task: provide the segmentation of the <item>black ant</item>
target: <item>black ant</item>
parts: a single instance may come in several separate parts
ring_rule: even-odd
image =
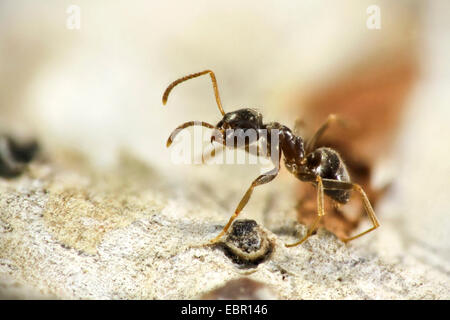
[[[207,128],[214,129],[214,134],[211,139],[227,146],[227,141],[235,141],[238,135],[249,129],[259,132],[266,129],[267,150],[272,150],[271,145],[273,131],[277,133],[279,143],[275,149],[278,154],[273,155],[267,151],[267,157],[278,156],[278,166],[268,172],[257,177],[252,183],[239,203],[234,213],[218,236],[211,240],[210,244],[217,243],[227,231],[233,222],[248,202],[255,187],[272,181],[277,175],[280,168],[280,160],[283,153],[286,168],[300,180],[311,183],[317,187],[317,204],[318,216],[304,237],[297,242],[285,246],[290,247],[299,245],[309,238],[317,228],[321,219],[325,215],[324,206],[324,193],[338,204],[345,204],[349,201],[351,190],[357,191],[361,197],[366,211],[373,225],[371,228],[357,235],[341,240],[347,242],[357,238],[377,228],[379,224],[367,196],[359,184],[352,183],[347,169],[341,157],[335,150],[325,147],[316,148],[316,143],[331,124],[337,121],[342,121],[335,115],[331,115],[306,144],[300,136],[296,135],[287,127],[277,122],[263,123],[261,114],[255,110],[246,108],[227,113],[224,112],[219,95],[216,77],[211,69],[188,75],[173,82],[168,86],[163,95],[162,101],[164,106],[172,89],[177,85],[187,80],[209,74],[212,81],[216,101],[223,118],[215,127],[207,122],[189,121],[177,127],[172,133],[167,141],[167,147],[169,147],[180,130],[195,125],[200,125]],[[252,141],[247,140],[243,145],[237,146],[233,144],[231,148],[244,147],[246,152],[251,153],[250,144],[259,140],[262,135],[257,135],[256,140]],[[259,156],[259,147],[256,155]]]

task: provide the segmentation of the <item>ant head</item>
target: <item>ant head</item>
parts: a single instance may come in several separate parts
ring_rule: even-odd
[[[222,120],[217,124],[216,128],[220,130],[221,129],[244,129],[242,130],[250,129],[259,130],[262,126],[262,115],[255,110],[247,108],[230,112],[225,114]]]
[[[225,144],[232,142],[237,146],[250,143],[259,139],[258,130],[263,128],[262,115],[254,109],[245,108],[224,114],[223,118],[216,126],[215,132],[211,140],[217,140]]]

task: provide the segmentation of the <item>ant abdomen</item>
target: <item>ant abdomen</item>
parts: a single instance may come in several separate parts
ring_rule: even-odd
[[[301,168],[298,177],[301,180],[306,181],[311,174],[316,176],[318,175],[323,179],[337,180],[350,183],[351,181],[348,171],[343,161],[338,152],[330,148],[322,147],[310,153],[306,157],[306,163]],[[350,198],[350,190],[334,189],[327,189],[325,186],[324,193],[337,202],[344,204],[348,202]]]

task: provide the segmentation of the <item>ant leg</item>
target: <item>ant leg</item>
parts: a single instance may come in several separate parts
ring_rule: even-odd
[[[213,244],[217,243],[220,239],[227,231],[233,222],[248,202],[252,194],[254,188],[260,185],[265,184],[273,180],[277,175],[279,171],[280,167],[278,166],[266,173],[261,175],[254,180],[239,203],[234,213],[231,217],[228,222],[219,235],[210,241],[209,244]]]
[[[344,242],[348,242],[355,239],[360,237],[376,229],[380,225],[377,219],[374,211],[366,194],[360,185],[353,183],[345,182],[336,180],[328,179],[323,179],[324,189],[333,190],[353,190],[357,191],[360,195],[362,199],[365,210],[369,217],[371,221],[373,226],[367,230],[356,235],[342,240]]]
[[[204,71],[188,75],[179,79],[178,79],[170,84],[166,89],[163,95],[162,100],[163,105],[167,104],[168,97],[172,89],[177,85],[181,83],[190,79],[194,78],[207,74],[209,74],[211,78],[213,86],[216,102],[220,111],[222,115],[225,115],[225,113],[222,107],[222,106],[219,94],[217,82],[214,72],[210,70],[206,70]]]
[[[186,128],[191,126],[198,125],[208,128],[213,129],[216,127],[208,123],[201,121],[190,121],[185,123],[184,123],[173,130],[168,139],[166,143],[166,147],[169,147],[172,143],[180,131]]]
[[[330,114],[327,119],[316,132],[313,136],[308,142],[306,146],[306,154],[307,154],[314,150],[317,142],[324,133],[332,123],[338,122],[341,126],[346,127],[348,127],[348,123],[341,118],[335,114]]]
[[[324,189],[322,180],[323,179],[319,176],[316,177],[317,189],[317,214],[318,214],[316,219],[313,224],[308,230],[307,234],[299,241],[291,244],[285,244],[286,247],[291,247],[296,246],[301,244],[308,239],[317,228],[319,223],[321,219],[325,214],[324,207]]]

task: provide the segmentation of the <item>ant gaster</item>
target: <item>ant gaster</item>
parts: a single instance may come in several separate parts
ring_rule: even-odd
[[[216,126],[202,121],[189,121],[177,127],[172,133],[167,141],[168,148],[176,135],[182,129],[195,125],[200,125],[207,128],[214,129],[214,133],[211,139],[225,145],[232,134],[231,138],[237,138],[236,135],[245,134],[245,130],[252,129],[257,131],[267,130],[267,150],[271,151],[272,132],[277,132],[279,144],[275,149],[279,155],[272,155],[268,152],[267,157],[278,157],[279,161],[284,154],[285,167],[295,176],[302,181],[311,183],[317,187],[317,217],[304,237],[295,243],[285,245],[289,247],[299,245],[309,238],[317,228],[321,219],[325,215],[324,206],[324,194],[340,205],[349,202],[351,190],[358,192],[362,199],[364,206],[373,226],[367,230],[349,238],[341,239],[345,242],[355,239],[377,228],[379,224],[366,194],[359,184],[352,183],[347,169],[341,157],[335,150],[325,147],[316,148],[316,143],[326,130],[330,124],[341,120],[335,115],[330,115],[326,121],[305,145],[303,138],[295,134],[287,127],[277,122],[263,123],[262,115],[255,110],[246,108],[227,113],[224,112],[219,95],[216,77],[211,69],[188,75],[173,82],[168,86],[163,95],[162,101],[164,106],[172,89],[177,85],[187,80],[209,74],[212,81],[216,101],[223,118]],[[234,213],[218,236],[210,241],[211,245],[219,241],[248,202],[255,187],[270,182],[277,176],[280,166],[280,160],[277,167],[257,177],[250,186],[239,203]],[[244,145],[238,146],[234,144],[230,147],[243,147],[248,154],[253,152],[248,146],[255,141],[246,141]],[[257,135],[256,140],[259,140],[262,135]],[[259,148],[255,155],[259,155]]]

